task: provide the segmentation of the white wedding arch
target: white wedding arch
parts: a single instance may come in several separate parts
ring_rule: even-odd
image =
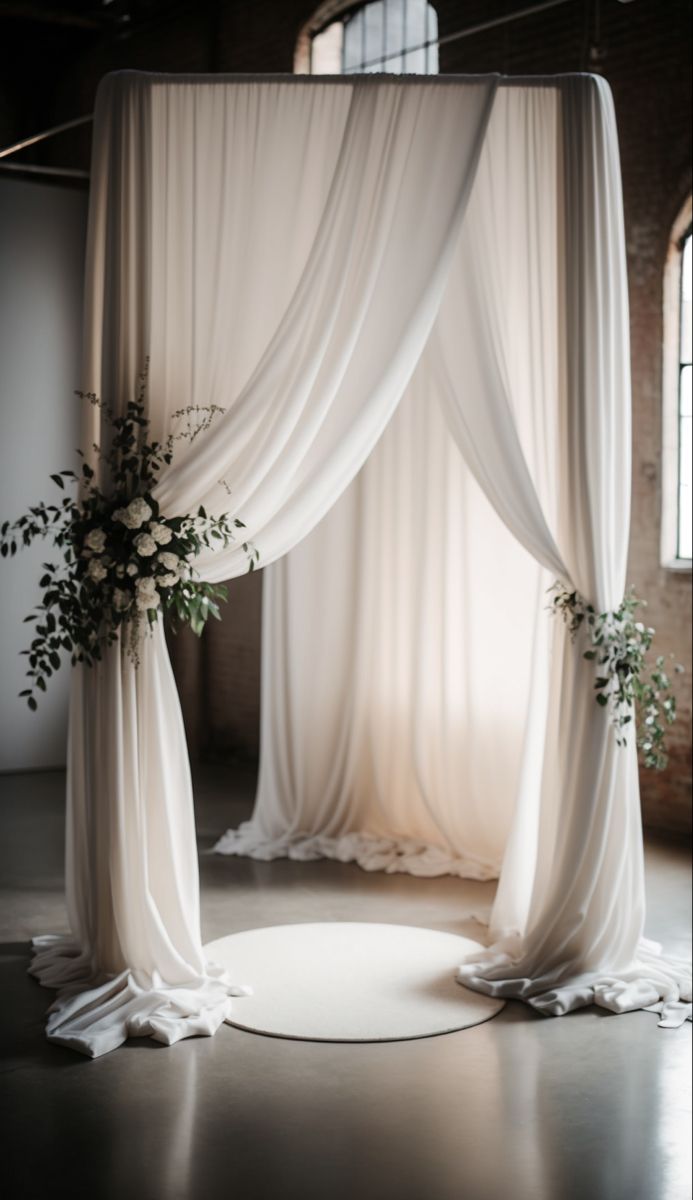
[[[467,986],[557,1015],[594,1001],[617,1012],[656,1004],[674,1022],[690,998],[690,968],[644,942],[643,859],[635,744],[620,749],[593,693],[594,673],[559,622],[547,621],[543,587],[557,577],[602,610],[616,609],[624,594],[630,494],[630,408],[627,297],[617,138],[609,86],[597,77],[184,77],[123,72],[103,79],[95,115],[87,265],[84,387],[122,407],[147,356],[150,360],[149,404],[154,436],[165,436],[170,414],[188,404],[219,404],[227,411],[163,476],[156,493],[163,513],[224,512],[228,485],[269,576],[264,622],[263,756],[257,814],[220,848],[259,854],[330,854],[427,873],[500,874],[490,950],[460,969]],[[74,670],[69,735],[67,889],[72,938],[38,938],[32,972],[59,992],[48,1021],[48,1037],[94,1057],[145,1033],[165,1043],[214,1030],[230,1015],[234,983],[204,959],[199,927],[198,878],[191,786],[182,720],[162,629],[158,624],[145,642],[138,671],[118,644],[92,670]],[[198,560],[202,577],[218,582],[247,570],[244,552],[231,549]],[[96,440],[96,409],[83,435],[86,449]]]

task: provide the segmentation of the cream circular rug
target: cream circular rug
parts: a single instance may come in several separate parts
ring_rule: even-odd
[[[264,927],[226,936],[205,946],[208,959],[225,967],[233,984],[251,986],[253,995],[234,998],[230,1023],[240,1028],[277,1037],[325,1041],[381,1041],[419,1038],[458,1030],[484,1022],[503,1009],[504,1002],[467,990],[455,981],[455,970],[465,957],[482,948],[480,944],[463,937],[423,928],[395,925],[335,922]]]

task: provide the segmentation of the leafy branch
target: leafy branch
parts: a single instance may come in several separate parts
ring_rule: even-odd
[[[5,521],[0,527],[0,555],[10,557],[39,538],[46,539],[60,552],[57,562],[44,562],[39,584],[43,599],[24,620],[34,626],[31,644],[21,653],[28,658],[27,675],[29,686],[20,693],[33,711],[37,706],[37,692],[43,692],[67,651],[72,664],[94,665],[124,629],[126,648],[137,666],[141,631],[154,624],[162,610],[200,636],[209,618],[221,619],[219,602],[227,600],[227,588],[201,581],[191,562],[205,549],[222,549],[238,543],[246,526],[242,520],[227,513],[212,517],[201,505],[195,514],[170,517],[161,513],[153,493],[160,471],[172,461],[174,442],[195,440],[223,410],[218,406],[189,406],[174,413],[174,421],[185,420],[185,428],[161,441],[148,439],[150,423],[145,410],[148,363],[139,377],[136,397],[120,416],[93,393],[76,392],[80,398],[101,409],[107,444],[93,446],[101,483],[94,468],[83,459],[79,472],[65,470],[50,476],[53,482],[63,493],[68,485],[79,495],[64,495],[57,504],[38,504],[14,522]],[[240,543],[253,571],[260,555],[248,539]]]
[[[663,770],[668,760],[665,744],[666,730],[676,719],[676,703],[664,656],[658,655],[652,663],[648,656],[656,631],[637,619],[637,611],[647,605],[630,589],[619,608],[612,612],[599,612],[576,592],[557,582],[549,589],[553,596],[550,606],[551,614],[562,617],[574,642],[581,632],[586,633],[589,648],[583,652],[583,658],[595,664],[597,671],[594,683],[596,703],[608,710],[619,747],[627,744],[628,728],[635,719],[637,744],[645,767]],[[680,674],[684,668],[675,663],[673,671]]]

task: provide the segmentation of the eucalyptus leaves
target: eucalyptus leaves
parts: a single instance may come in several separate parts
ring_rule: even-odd
[[[108,441],[106,449],[94,446],[103,487],[96,483],[95,470],[83,460],[79,475],[68,469],[50,477],[64,492],[67,480],[79,485],[80,497],[64,495],[57,504],[38,504],[13,523],[5,521],[0,528],[0,553],[6,558],[39,538],[48,539],[60,551],[59,562],[44,562],[40,586],[43,600],[24,621],[34,624],[35,636],[23,654],[27,656],[29,687],[20,693],[33,711],[37,706],[36,690],[45,691],[48,678],[60,668],[63,651],[70,653],[72,663],[91,665],[102,657],[104,648],[116,640],[122,625],[127,651],[137,665],[142,628],[155,623],[163,609],[200,635],[210,615],[220,620],[218,601],[227,599],[226,588],[200,581],[191,563],[202,549],[226,546],[242,537],[243,521],[227,514],[212,518],[201,506],[195,515],[173,516],[162,514],[152,493],[162,467],[171,463],[176,440],[193,441],[222,410],[216,406],[190,406],[173,414],[174,428],[184,422],[184,428],[161,442],[148,439],[149,422],[145,409],[147,369],[141,374],[136,399],[128,403],[124,415],[118,416],[93,393],[76,393],[101,410]],[[248,541],[241,542],[252,571],[259,555]]]
[[[595,663],[598,671],[594,683],[596,703],[608,710],[620,746],[626,745],[627,729],[635,717],[637,745],[646,768],[664,769],[668,762],[665,746],[666,727],[672,724],[676,716],[676,702],[671,690],[671,680],[665,669],[665,657],[657,656],[653,665],[647,658],[656,631],[635,618],[638,610],[647,606],[631,589],[616,611],[599,613],[577,593],[556,582],[550,590],[553,594],[550,611],[564,619],[573,640],[585,629],[590,647],[582,653],[584,658]],[[683,668],[676,664],[673,671],[680,673]]]

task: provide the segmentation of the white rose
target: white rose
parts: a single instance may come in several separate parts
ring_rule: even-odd
[[[104,550],[106,543],[106,535],[104,531],[100,529],[92,529],[87,535],[84,542],[85,546],[99,555]]]
[[[136,605],[139,611],[150,611],[158,608],[159,604],[159,600],[158,596],[151,597],[148,593],[143,595],[138,595],[136,599]]]
[[[174,553],[173,552],[159,552],[157,561],[169,572],[174,572],[178,570],[180,561],[179,556]]]
[[[128,576],[133,576],[138,575],[139,569],[138,565],[134,562],[129,562],[126,567],[126,572]]]
[[[107,570],[98,559],[92,559],[89,564],[88,571],[89,577],[96,582],[100,582],[107,576]]]
[[[130,528],[138,528],[148,521],[152,515],[152,509],[142,497],[135,497],[128,506],[126,511],[128,516]]]
[[[138,580],[136,602],[138,609],[144,611],[158,608],[160,600],[155,581],[150,577]]]
[[[167,573],[158,577],[158,583],[164,587],[173,587],[179,582],[179,576],[175,571],[170,573]]]
[[[157,548],[156,543],[149,533],[144,532],[138,535],[134,540],[134,545],[137,552],[141,557],[148,557],[154,554]]]
[[[116,565],[115,573],[118,578],[123,578],[125,572],[125,568],[123,564]]]
[[[171,530],[166,525],[155,522],[150,527],[150,534],[159,545],[167,545],[171,540],[173,535]]]
[[[130,606],[131,600],[130,593],[122,589],[114,588],[113,599],[114,606],[117,611],[124,611]]]
[[[152,516],[152,510],[143,497],[135,497],[128,505],[125,509],[118,509],[113,514],[113,519],[122,522],[128,529],[138,529]]]

